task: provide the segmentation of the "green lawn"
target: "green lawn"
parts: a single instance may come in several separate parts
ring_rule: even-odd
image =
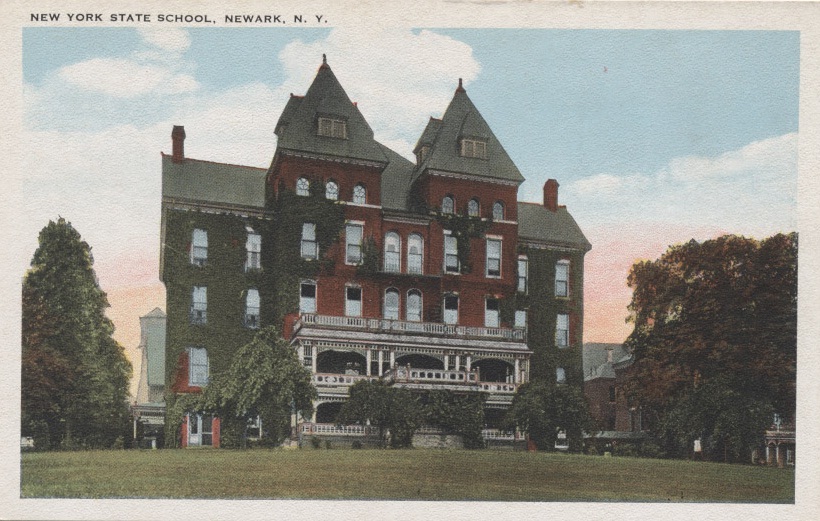
[[[794,503],[794,470],[700,462],[520,452],[445,450],[248,450],[203,450],[103,451],[22,454],[22,497],[110,498],[115,497],[191,498],[409,499],[438,500],[722,502]]]

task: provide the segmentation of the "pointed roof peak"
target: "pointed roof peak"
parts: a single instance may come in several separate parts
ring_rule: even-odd
[[[459,78],[458,82],[458,86],[456,90],[456,92],[459,92],[466,93],[466,89],[463,87],[463,83],[462,78]]]
[[[322,65],[320,66],[320,70],[323,69],[329,69],[329,65],[327,63],[326,53],[325,55],[323,52],[322,57]]]

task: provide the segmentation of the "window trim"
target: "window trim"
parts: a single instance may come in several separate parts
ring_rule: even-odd
[[[454,215],[456,207],[456,200],[454,196],[450,194],[446,194],[446,195],[442,197],[441,208],[441,213],[447,215]]]
[[[300,246],[300,250],[301,258],[307,260],[317,260],[319,257],[319,247],[317,239],[317,228],[316,223],[308,222],[304,222],[302,228],[302,232]],[[306,225],[312,225],[312,239],[306,239],[305,237]],[[305,244],[313,244],[313,255],[305,255]]]
[[[192,297],[190,311],[190,324],[203,325],[207,324],[207,286],[193,286],[192,293]],[[201,297],[201,300],[197,300],[198,293]]]
[[[406,292],[405,315],[405,320],[409,322],[423,322],[423,294],[420,289],[412,288]],[[418,314],[418,321],[410,317],[410,300],[411,294],[417,294],[419,299]]]
[[[345,248],[344,252],[346,265],[359,266],[363,261],[364,228],[365,223],[361,221],[345,221]],[[359,242],[356,243],[349,241],[350,234],[349,232],[351,228],[358,228],[359,238]],[[358,260],[351,260],[351,247],[358,247]]]
[[[487,142],[488,141],[472,137],[463,137],[460,141],[460,156],[464,157],[482,159],[487,159]]]
[[[568,348],[570,344],[570,331],[571,327],[569,314],[565,313],[559,313],[556,315],[555,338],[555,343],[558,348]],[[561,317],[565,317],[566,325],[566,329],[559,329],[560,322],[562,321]],[[565,333],[562,336],[561,332]]]
[[[366,186],[362,183],[357,183],[353,188],[352,196],[351,201],[354,204],[367,204],[367,191]],[[361,189],[362,194],[357,194],[357,190]],[[360,197],[358,196],[361,195],[360,200],[356,199]]]
[[[563,367],[556,367],[556,384],[559,385],[565,385],[567,382],[566,369]]]
[[[444,230],[443,248],[444,252],[444,264],[443,268],[444,274],[451,274],[455,275],[460,274],[461,270],[460,261],[458,258],[458,239],[454,236],[450,230]],[[454,252],[448,254],[447,242],[448,244],[448,237],[452,239],[454,246]],[[448,263],[448,257],[455,257],[455,261],[456,261],[454,269],[450,269]]]
[[[500,313],[501,303],[500,299],[492,296],[485,297],[485,299],[484,327],[491,328],[500,328]],[[489,318],[492,316],[488,314],[492,311],[494,311],[494,325],[490,324]],[[496,310],[491,310],[489,306],[491,301],[495,302]]]
[[[209,384],[209,359],[207,349],[203,347],[187,347],[188,355],[188,387],[203,387]],[[198,379],[194,380],[195,367],[204,368],[204,377],[202,380]],[[201,352],[204,356],[204,363],[195,363],[195,351],[197,353]]]
[[[262,236],[254,231],[253,228],[246,227],[247,234],[246,245],[246,255],[245,270],[246,272],[261,269],[261,248]],[[252,242],[252,237],[259,238]]]
[[[244,326],[250,329],[260,329],[261,301],[261,297],[257,288],[249,288],[246,293],[245,298],[245,311],[243,319]],[[252,292],[256,292],[256,308],[250,306],[250,299]],[[251,309],[255,309],[255,313],[250,313]],[[255,317],[252,321],[251,317]]]
[[[295,189],[296,195],[300,196],[305,197],[310,195],[310,181],[305,177],[299,177],[296,181]]]
[[[352,317],[357,318],[363,316],[363,304],[364,300],[362,287],[358,285],[348,284],[345,287],[345,291],[344,295],[345,301],[345,307],[344,311],[346,317]],[[359,304],[358,314],[351,314],[348,302],[356,302],[356,300],[350,300],[348,292],[351,290],[359,290]]]
[[[317,136],[334,138],[339,139],[348,139],[347,130],[347,123],[346,119],[328,116],[319,116],[317,119]]]
[[[392,286],[385,289],[384,294],[384,299],[382,309],[382,317],[386,320],[400,320],[401,315],[400,310],[401,312],[401,294],[399,290],[395,287]],[[388,317],[388,294],[393,293],[395,294],[395,303],[396,303],[394,316]]]
[[[525,295],[528,293],[529,273],[528,275],[529,267],[529,261],[527,255],[519,255],[517,261],[517,282],[516,286],[517,292]],[[521,271],[521,266],[523,262],[525,272],[522,276]],[[523,290],[522,287],[522,279],[523,281]]]
[[[340,189],[339,185],[336,181],[332,179],[328,179],[325,185],[325,200],[335,201],[339,200]],[[331,193],[331,187],[334,190]]]
[[[466,211],[468,217],[481,217],[481,207],[480,202],[477,197],[473,197],[468,201],[467,206],[467,213]],[[474,212],[473,209],[473,204],[474,206]]]
[[[555,267],[555,297],[566,298],[570,297],[570,261],[567,259],[561,259],[556,262]],[[558,272],[559,266],[565,267],[565,271],[566,279],[558,279]],[[563,295],[559,290],[559,283],[564,283],[563,291]]]
[[[528,318],[528,309],[519,309],[515,310],[514,317],[514,321],[513,326],[515,329],[526,330],[527,326]],[[523,316],[523,324],[519,324],[518,316]]]
[[[503,238],[499,236],[488,236],[485,237],[485,274],[486,278],[496,278],[494,279],[502,278],[503,241]],[[498,263],[498,268],[497,273],[490,273],[490,260],[496,257],[490,257],[490,242],[498,242],[498,255],[497,259]]]
[[[456,325],[459,323],[460,303],[460,299],[458,294],[454,293],[449,293],[442,296],[442,323],[449,325]],[[456,303],[455,314],[455,322],[447,322],[447,298],[454,298]]]
[[[492,212],[492,221],[504,221],[506,217],[506,206],[503,201],[498,200],[493,203]],[[498,217],[500,212],[500,218]]]
[[[312,314],[317,312],[318,306],[318,286],[316,280],[312,279],[301,279],[299,286],[299,314]],[[303,297],[302,292],[303,286],[312,286],[314,295],[312,298],[308,297]],[[305,310],[302,303],[307,302],[312,299],[312,310]]]
[[[192,265],[201,267],[206,265],[208,258],[208,231],[200,228],[194,228],[191,235],[190,262]],[[196,240],[199,236],[200,241]],[[198,255],[199,252],[202,255]]]
[[[383,271],[387,273],[401,273],[402,266],[401,265],[401,259],[402,243],[400,234],[397,232],[392,230],[385,233],[383,248]],[[397,248],[396,251],[388,251],[388,238],[395,239]],[[388,253],[395,257],[395,269],[388,269]]]
[[[407,240],[407,265],[406,269],[408,274],[423,274],[424,270],[424,235],[414,232],[408,235]],[[419,242],[419,253],[411,253],[411,239],[418,236]],[[413,262],[411,262],[411,258],[415,257],[417,256],[419,260],[418,265],[418,269],[416,272],[413,266]]]

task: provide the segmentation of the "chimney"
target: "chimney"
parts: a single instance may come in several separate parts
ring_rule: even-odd
[[[546,208],[553,212],[556,212],[558,207],[558,191],[559,183],[554,179],[548,179],[545,184],[543,190],[543,197],[544,195],[543,203]]]
[[[186,136],[184,126],[174,126],[172,132],[172,161],[178,163],[183,162],[185,158],[184,151],[184,141]]]
[[[613,361],[613,349],[612,347],[608,347],[606,348],[607,354],[607,362],[611,364]]]

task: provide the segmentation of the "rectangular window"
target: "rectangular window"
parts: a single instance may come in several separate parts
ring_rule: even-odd
[[[363,227],[361,224],[351,223],[346,224],[346,264],[359,265],[362,260],[362,249]]]
[[[260,310],[260,297],[257,289],[249,289],[246,298],[246,305],[244,321],[246,327],[253,329],[259,328]]]
[[[261,235],[254,233],[250,231],[247,236],[246,247],[247,257],[245,267],[246,271],[257,270],[261,268]]]
[[[205,348],[193,348],[189,348],[189,386],[204,386],[208,384],[209,366],[207,352]]]
[[[362,314],[362,289],[359,287],[345,287],[345,312],[346,316],[355,317],[360,317]]]
[[[558,314],[556,322],[556,333],[555,342],[558,347],[567,347],[569,344],[569,315],[565,314]]]
[[[609,401],[611,402],[615,402],[616,400],[616,390],[615,386],[610,386],[609,389]]]
[[[452,295],[448,295],[444,297],[444,308],[443,319],[445,324],[458,324],[458,313],[459,301],[458,296]]]
[[[308,345],[303,345],[303,365],[309,368],[312,368],[312,364],[313,352],[312,346]]]
[[[489,298],[485,302],[485,327],[499,327],[499,299]]]
[[[316,227],[315,223],[303,223],[301,245],[301,256],[305,259],[318,259],[318,247],[316,239]]]
[[[323,136],[345,139],[347,138],[346,131],[346,121],[339,119],[320,117],[318,121],[318,135]]]
[[[461,142],[461,156],[486,159],[486,141],[464,138]]]
[[[191,264],[198,266],[203,266],[207,263],[208,243],[208,238],[207,231],[199,229],[194,229],[192,235],[192,239],[190,255]]]
[[[565,384],[566,382],[566,373],[564,368],[563,367],[559,367],[557,368],[556,369],[556,383],[561,384]]]
[[[194,286],[192,293],[192,303],[190,313],[190,319],[192,324],[206,324],[207,320],[207,287],[200,287]]]
[[[317,308],[316,305],[316,283],[312,281],[303,281],[300,285],[300,296],[299,307],[300,313],[315,313]]]
[[[459,264],[458,255],[457,238],[445,231],[444,241],[445,257],[445,273],[459,273]]]
[[[488,239],[486,241],[486,277],[501,277],[501,260],[502,242],[498,239]]]
[[[516,310],[515,314],[514,327],[520,329],[526,329],[527,314],[527,310]]]
[[[569,277],[569,261],[561,260],[556,263],[555,286],[555,296],[560,297],[568,297]]]
[[[517,287],[517,291],[521,293],[526,294],[528,290],[528,259],[525,257],[519,257],[518,262]]]

